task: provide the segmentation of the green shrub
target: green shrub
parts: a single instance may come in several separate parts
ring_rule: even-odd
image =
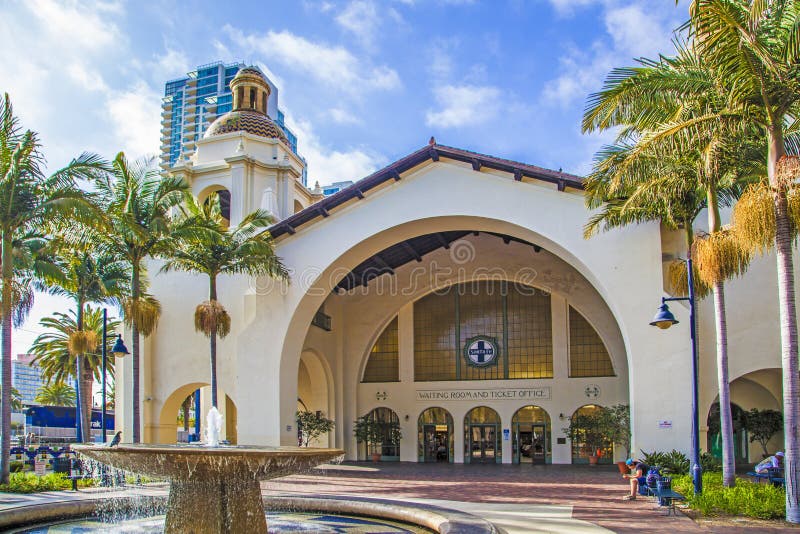
[[[71,488],[71,482],[67,479],[65,474],[59,473],[53,473],[42,476],[38,476],[33,473],[18,472],[10,474],[9,484],[5,485],[0,485],[0,491],[4,492],[19,493],[30,493],[46,491],[64,490]]]
[[[785,493],[783,488],[778,488],[768,484],[763,484],[737,479],[735,488],[723,488],[721,473],[703,473],[703,494],[695,496],[691,475],[674,476],[672,484],[674,490],[687,496],[687,504],[693,509],[706,516],[725,515],[742,516],[761,519],[783,519],[785,512]]]
[[[712,454],[708,452],[702,452],[700,460],[701,467],[704,473],[707,472],[722,472],[722,464],[721,460]]]
[[[15,473],[23,471],[25,465],[23,461],[11,461],[9,465],[9,468],[11,473]]]
[[[644,462],[649,466],[657,467],[661,468],[662,474],[679,475],[689,473],[690,461],[686,455],[674,449],[668,453],[659,452],[655,451],[651,453],[642,452],[644,456]]]

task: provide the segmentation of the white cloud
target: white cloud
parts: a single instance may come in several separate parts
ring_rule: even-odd
[[[142,82],[137,82],[131,90],[119,94],[109,95],[108,102],[109,113],[114,126],[116,135],[129,156],[154,155],[159,153],[160,107],[160,94]]]
[[[192,68],[187,56],[183,51],[173,49],[168,47],[163,53],[156,56],[151,64],[151,78],[159,80],[166,80],[184,76]]]
[[[559,5],[565,8],[596,3],[604,6],[602,15],[606,34],[597,39],[587,48],[579,48],[573,45],[566,45],[567,52],[559,58],[560,74],[545,84],[542,94],[545,103],[554,103],[566,108],[576,105],[591,93],[600,89],[602,81],[613,68],[633,64],[633,58],[654,56],[660,51],[669,50],[673,30],[680,22],[682,13],[673,6],[663,6],[656,8],[643,0],[549,0],[558,9]]]
[[[459,85],[446,85],[434,87],[434,96],[441,109],[437,111],[429,110],[426,114],[426,125],[445,128],[477,125],[488,121],[496,116],[500,108],[501,91],[497,87],[489,86]]]
[[[290,112],[286,112],[287,124],[297,135],[301,143],[299,150],[308,162],[309,186],[313,187],[314,183],[327,184],[339,181],[358,180],[370,174],[387,163],[386,157],[364,147],[350,148],[343,150],[335,150],[320,141],[314,132],[312,124],[305,120],[295,120]]]
[[[345,110],[341,108],[332,108],[327,113],[330,118],[336,123],[345,125],[360,124],[363,122],[352,112]]]
[[[381,18],[378,10],[373,2],[368,0],[354,0],[349,3],[341,13],[335,17],[336,23],[344,29],[354,35],[366,47],[371,47],[374,45],[376,34],[381,24]]]
[[[352,94],[360,94],[374,90],[392,90],[401,87],[400,79],[396,71],[387,66],[369,66],[366,61],[358,58],[343,46],[331,46],[311,41],[287,31],[276,32],[270,31],[265,34],[246,34],[240,30],[228,25],[224,29],[233,42],[246,53],[259,54],[270,58],[319,82]]]

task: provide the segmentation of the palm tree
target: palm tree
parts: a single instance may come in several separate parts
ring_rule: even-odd
[[[103,324],[102,309],[95,309],[86,304],[80,315],[75,309],[66,314],[58,312],[52,317],[43,318],[39,324],[48,330],[36,338],[29,351],[36,356],[33,361],[40,366],[44,378],[53,383],[64,384],[79,376],[81,410],[84,439],[89,440],[92,403],[91,394],[94,380],[101,380],[102,360],[101,356]],[[107,340],[107,360],[109,364],[109,373],[113,376],[114,355],[111,351],[113,343],[113,336]],[[118,320],[107,320],[107,329],[113,331],[121,324]],[[82,346],[76,349],[76,338]],[[83,362],[79,368],[77,361]],[[79,327],[78,316],[82,321]]]
[[[47,178],[41,168],[43,160],[37,135],[31,130],[23,131],[13,110],[9,96],[5,94],[0,110],[0,260],[2,288],[0,298],[0,335],[2,339],[2,375],[0,382],[2,389],[2,408],[0,415],[0,484],[7,484],[9,479],[9,460],[11,417],[10,391],[11,387],[11,346],[14,309],[26,292],[14,263],[14,242],[22,237],[68,216],[89,222],[95,214],[82,191],[76,186],[75,179],[92,178],[103,166],[100,158],[94,155],[84,154]],[[28,291],[28,303],[33,295]]]
[[[217,407],[217,336],[224,337],[230,332],[230,316],[218,300],[217,289],[217,277],[222,274],[241,274],[249,276],[268,276],[284,279],[288,278],[288,272],[274,252],[272,238],[266,229],[273,220],[263,209],[248,214],[235,228],[230,229],[221,214],[218,196],[213,194],[207,201],[201,204],[190,196],[182,207],[182,214],[172,249],[162,268],[162,273],[176,270],[204,274],[209,278],[209,299],[197,306],[195,313],[195,329],[210,338],[210,368],[212,406]],[[205,232],[192,231],[185,233],[181,230],[187,227],[192,229],[203,228]]]
[[[45,384],[40,387],[35,398],[35,402],[48,406],[60,406],[71,407],[76,405],[76,392],[74,388],[60,381]]]
[[[92,353],[96,353],[102,342],[102,313],[99,309],[93,311],[92,323],[88,329],[84,329],[84,311],[87,303],[106,302],[113,302],[124,295],[129,277],[129,272],[125,263],[101,252],[92,251],[91,246],[96,244],[89,243],[83,247],[70,246],[58,239],[50,245],[57,255],[60,269],[56,277],[49,279],[50,285],[48,289],[52,293],[70,298],[75,301],[75,329],[70,332],[66,348],[75,359],[79,386],[78,402],[80,406],[82,435],[84,441],[91,441],[90,431],[93,381],[98,370],[87,364],[86,359]],[[97,328],[98,318],[100,328],[99,339]],[[95,354],[91,358],[97,360]],[[86,232],[84,236],[92,233]]]
[[[132,441],[137,444],[140,440],[141,419],[140,410],[140,334],[146,336],[153,332],[160,316],[160,306],[157,300],[146,294],[146,273],[144,263],[145,259],[158,254],[165,246],[165,238],[170,235],[172,224],[170,214],[172,209],[180,203],[189,187],[182,179],[171,177],[160,177],[152,158],[131,163],[121,151],[112,162],[112,172],[97,179],[95,183],[100,204],[109,217],[111,229],[106,235],[106,246],[109,253],[126,261],[130,269],[130,285],[122,304],[125,322],[132,330],[133,418],[133,432]]]
[[[751,236],[750,245],[754,248],[774,248],[777,262],[783,378],[783,400],[785,428],[786,521],[800,524],[800,439],[797,434],[800,423],[800,378],[798,374],[798,336],[796,312],[794,271],[792,254],[793,224],[788,201],[789,186],[799,172],[785,172],[782,164],[792,161],[785,158],[787,130],[796,130],[800,109],[800,77],[797,72],[800,61],[800,0],[693,0],[690,6],[689,28],[705,61],[714,68],[733,90],[729,93],[728,105],[722,113],[711,113],[703,121],[737,121],[741,124],[758,128],[767,142],[766,163],[774,217],[774,231]]]
[[[678,160],[683,173],[676,176],[678,180],[688,181],[689,188],[701,194],[693,196],[697,202],[683,211],[685,215],[694,214],[683,222],[690,228],[701,207],[707,207],[710,234],[699,238],[690,233],[689,252],[695,256],[699,278],[711,288],[714,296],[717,339],[717,368],[721,407],[723,454],[723,482],[727,487],[735,484],[732,423],[729,402],[726,314],[724,303],[724,280],[745,272],[750,257],[727,232],[722,232],[720,214],[721,194],[739,193],[742,179],[749,179],[754,165],[742,156],[752,156],[751,132],[728,129],[725,123],[709,124],[697,123],[698,119],[725,108],[728,91],[715,72],[699,58],[694,47],[676,43],[676,57],[661,57],[658,61],[641,60],[641,66],[633,69],[615,69],[609,76],[602,91],[591,96],[584,118],[585,131],[622,126],[621,140],[629,143],[624,151],[610,155],[612,165],[599,161],[599,170],[608,175],[608,192],[617,194],[622,186],[638,188],[650,181],[649,175],[655,162]],[[590,207],[610,198],[589,198]],[[675,122],[693,125],[675,131]],[[694,92],[683,90],[685,85],[703,90]]]
[[[11,404],[12,410],[18,412],[22,410],[24,406],[21,395],[16,388],[12,387],[11,390]]]

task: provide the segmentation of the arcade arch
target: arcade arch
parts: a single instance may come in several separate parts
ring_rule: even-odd
[[[185,400],[199,390],[202,401],[199,415],[202,440],[206,430],[206,415],[210,406],[210,384],[202,382],[196,382],[183,385],[172,392],[163,403],[159,412],[157,431],[154,442],[159,443],[174,443],[178,438],[178,432],[183,429],[183,424],[178,422],[181,407]],[[217,407],[223,417],[223,427],[221,431],[220,439],[225,440],[232,444],[238,444],[238,421],[236,404],[224,391],[219,390],[219,398],[225,398],[225,403]],[[198,415],[195,407],[193,407],[195,421]]]

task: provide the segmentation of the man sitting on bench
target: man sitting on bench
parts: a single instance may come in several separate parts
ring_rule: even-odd
[[[636,500],[637,495],[640,482],[644,482],[648,470],[648,466],[639,460],[627,459],[626,464],[631,471],[631,474],[624,474],[621,476],[630,480],[630,494],[623,497],[623,500]]]
[[[757,464],[754,469],[755,473],[760,474],[768,474],[770,471],[770,469],[782,469],[782,463],[784,456],[784,452],[778,451],[772,456],[768,457]]]

